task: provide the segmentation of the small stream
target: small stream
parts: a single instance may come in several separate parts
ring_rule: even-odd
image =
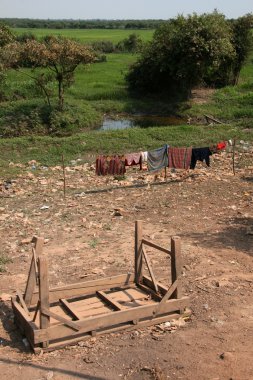
[[[103,130],[118,130],[131,128],[136,127],[144,128],[160,126],[182,125],[187,123],[187,120],[183,118],[174,116],[167,116],[145,115],[134,115],[136,116],[131,116],[116,120],[111,118],[105,118],[102,125],[98,130],[102,131]]]

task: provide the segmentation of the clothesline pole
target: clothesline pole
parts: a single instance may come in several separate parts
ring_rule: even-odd
[[[236,140],[234,137],[233,141],[233,145],[232,156],[233,169],[233,173],[235,176],[235,150]]]
[[[62,153],[62,161],[63,177],[63,186],[64,200],[66,197],[66,180],[65,167],[64,156]]]

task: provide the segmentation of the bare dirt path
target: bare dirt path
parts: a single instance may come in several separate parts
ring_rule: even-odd
[[[130,169],[126,181],[116,181],[110,178],[96,178],[90,165],[76,165],[67,169],[67,196],[65,201],[62,196],[62,177],[61,168],[39,168],[34,171],[24,167],[23,174],[8,183],[3,178],[0,202],[0,252],[13,260],[6,265],[7,271],[0,274],[0,317],[0,379],[55,379],[143,379],[248,380],[253,379],[253,203],[253,174],[240,169],[234,177],[231,170],[231,159],[225,154],[213,157],[211,169],[201,167],[190,173],[169,173],[170,183],[160,186],[149,186],[133,189],[119,189],[104,193],[84,194],[83,190],[152,182],[155,177]],[[49,259],[50,281],[52,285],[82,281],[125,272],[133,269],[134,220],[143,219],[145,236],[166,247],[172,235],[179,235],[182,239],[184,268],[183,273],[183,292],[191,298],[192,319],[183,326],[162,331],[158,326],[132,332],[119,333],[92,339],[64,349],[36,356],[23,344],[21,336],[13,323],[9,299],[17,288],[24,289],[31,253],[29,241],[33,235],[42,235],[46,240],[45,251]],[[152,263],[159,279],[166,280],[166,263],[163,257],[155,256],[151,251]],[[162,175],[155,180],[163,181]]]

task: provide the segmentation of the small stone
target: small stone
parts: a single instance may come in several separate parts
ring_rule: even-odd
[[[49,373],[48,371],[45,377],[46,380],[52,380],[54,376],[54,372],[53,371],[49,371]]]

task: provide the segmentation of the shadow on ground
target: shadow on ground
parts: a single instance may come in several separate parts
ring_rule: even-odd
[[[29,362],[24,362],[23,360],[21,364],[21,362],[10,359],[5,359],[0,357],[0,363],[5,363],[9,365],[17,365],[17,367],[21,367],[19,366],[22,365],[22,367],[28,367],[36,369],[39,369],[47,372],[51,371],[54,373],[71,376],[71,378],[75,379],[76,378],[80,379],[93,380],[105,380],[107,379],[103,378],[86,374],[85,374],[78,372],[64,369],[60,368],[45,366]]]
[[[206,232],[184,234],[183,236],[189,238],[194,239],[198,245],[208,248],[216,249],[232,249],[246,253],[252,257],[253,257],[253,217],[237,217],[239,218],[227,219],[223,220],[222,223],[226,226],[218,232]]]

